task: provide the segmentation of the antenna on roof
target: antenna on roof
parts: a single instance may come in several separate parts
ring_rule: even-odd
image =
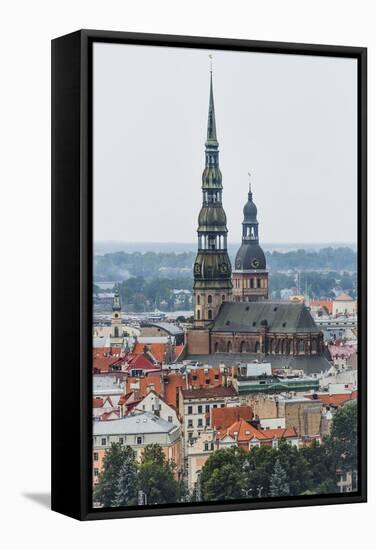
[[[213,55],[211,54],[209,54],[210,64],[210,73],[214,72],[213,71]]]

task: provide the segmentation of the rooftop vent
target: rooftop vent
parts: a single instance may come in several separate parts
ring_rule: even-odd
[[[275,312],[276,312],[278,308],[276,305],[273,310]]]

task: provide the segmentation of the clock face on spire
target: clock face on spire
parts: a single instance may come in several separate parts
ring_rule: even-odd
[[[257,258],[253,258],[251,261],[251,267],[255,269],[259,268],[260,264],[260,260]]]

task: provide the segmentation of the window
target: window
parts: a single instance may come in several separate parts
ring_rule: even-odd
[[[114,336],[117,337],[118,337],[119,333],[118,332],[118,327],[115,327],[114,330]]]
[[[191,414],[193,414],[193,408],[190,404],[188,407],[188,412],[189,416]]]
[[[208,310],[208,319],[211,320],[212,320],[212,310],[210,310],[212,309]]]
[[[205,443],[204,447],[205,451],[208,451],[209,449],[209,444],[207,443]]]
[[[205,382],[206,385],[209,385],[210,383],[210,379],[206,379]]]
[[[93,457],[94,461],[98,461],[98,459],[99,457],[97,452],[94,452]]]
[[[225,300],[225,295],[222,295],[222,302],[226,301]]]
[[[172,416],[168,416],[168,422],[171,423],[173,422],[173,420]]]
[[[101,440],[101,444],[104,445],[106,445],[107,441],[107,439],[106,438],[102,438]]]
[[[214,403],[213,408],[217,408],[217,404],[215,404]]]
[[[188,428],[193,428],[193,421],[194,420],[190,419],[188,421]]]
[[[123,437],[119,437],[119,442],[122,446],[124,443],[124,438]]]
[[[201,414],[202,412],[202,408],[203,410],[202,405],[198,405],[198,413]]]
[[[210,412],[210,405],[205,405],[205,412],[208,412],[206,413]]]
[[[203,422],[201,418],[199,419],[198,420],[198,427],[201,428],[203,427]]]
[[[197,295],[197,305],[200,305],[200,295]]]
[[[206,426],[209,426],[210,424],[210,418],[208,417],[207,416],[206,420],[205,424],[206,422]]]
[[[215,380],[219,380],[219,374],[215,374],[214,377]]]
[[[94,468],[94,476],[98,477],[97,476],[99,475],[99,471],[98,468]]]
[[[200,310],[197,310],[197,320],[200,320]]]
[[[208,304],[211,304],[212,302],[212,295],[208,295]]]
[[[137,445],[141,445],[142,443],[142,436],[137,436]]]
[[[224,408],[225,406],[225,404],[221,404],[221,408]]]

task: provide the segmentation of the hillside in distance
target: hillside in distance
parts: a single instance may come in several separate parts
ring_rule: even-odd
[[[196,248],[183,250],[180,248],[173,250],[173,243],[164,245],[166,250],[160,250],[156,247],[155,251],[137,249],[140,245],[134,244],[135,250],[127,251],[97,252],[94,257],[94,282],[111,281],[122,281],[134,277],[142,277],[146,279],[169,277],[170,278],[191,278],[193,265],[196,254]],[[327,271],[340,272],[347,271],[352,273],[357,271],[357,256],[355,248],[351,246],[329,246],[318,248],[303,248],[301,244],[298,248],[286,250],[280,244],[280,251],[263,246],[266,256],[267,265],[270,272],[287,272],[291,270],[302,271]],[[238,245],[233,244],[228,247],[230,258],[233,264]],[[189,246],[180,244],[180,247]]]

